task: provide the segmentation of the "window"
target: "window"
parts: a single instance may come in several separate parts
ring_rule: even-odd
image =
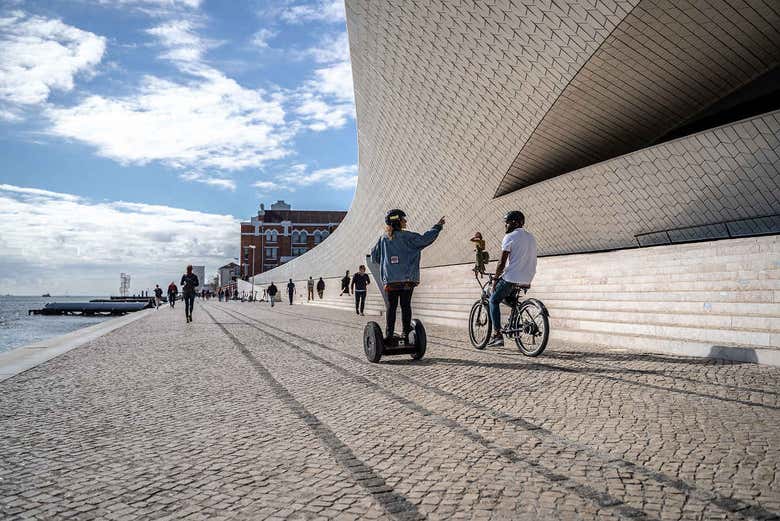
[[[329,232],[327,231],[323,231],[322,233],[322,237],[323,241],[325,239],[329,236]]]
[[[308,235],[306,231],[300,231],[296,230],[292,232],[292,243],[305,244],[307,240],[308,236]]]
[[[266,248],[265,249],[265,257],[272,260],[277,258],[278,247],[268,247]]]
[[[300,232],[299,237],[299,242],[305,244],[307,243],[308,239],[308,235],[307,231],[304,230]]]
[[[315,231],[313,235],[314,237],[314,244],[319,244],[322,240],[322,233],[318,230],[316,231]]]
[[[292,255],[294,256],[298,256],[303,254],[307,251],[307,247],[293,247],[292,250]]]
[[[275,230],[267,230],[265,233],[266,242],[273,243],[277,242],[278,238],[278,232]]]

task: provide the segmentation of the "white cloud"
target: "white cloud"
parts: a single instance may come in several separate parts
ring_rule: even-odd
[[[281,18],[287,22],[292,23],[301,23],[315,21],[328,22],[333,23],[344,22],[346,17],[344,0],[318,0],[318,1],[302,4],[295,5],[287,8],[281,13]]]
[[[295,126],[286,124],[281,100],[262,91],[247,89],[213,69],[199,68],[198,77],[187,83],[178,83],[151,76],[145,77],[138,94],[122,98],[109,98],[93,94],[72,108],[50,108],[46,112],[51,121],[50,134],[80,141],[95,147],[100,155],[114,159],[125,164],[146,164],[156,160],[176,168],[210,168],[232,170],[261,166],[268,161],[282,158],[288,154],[287,143],[295,131]]]
[[[274,38],[278,33],[276,31],[269,29],[265,28],[256,32],[253,36],[251,42],[253,45],[259,48],[269,48],[268,40]]]
[[[329,103],[322,97],[310,92],[306,92],[300,95],[298,106],[295,109],[296,114],[303,117],[309,129],[317,132],[335,128],[340,128],[344,126],[350,117],[354,117],[354,106],[350,103]]]
[[[251,185],[262,190],[266,190],[271,191],[276,190],[285,189],[285,187],[277,183],[269,181],[257,181]]]
[[[120,271],[130,271],[134,276],[134,288],[149,287],[155,283],[165,284],[182,273],[186,264],[205,264],[209,274],[232,257],[238,249],[239,221],[230,215],[212,214],[159,205],[152,205],[118,201],[96,202],[74,195],[11,185],[0,185],[0,269],[0,293],[63,292],[68,291],[80,294],[104,294],[116,291]]]
[[[204,39],[195,32],[198,26],[189,20],[177,20],[162,24],[147,30],[148,33],[156,37],[164,47],[168,49],[161,57],[178,62],[186,62],[199,63],[208,49],[219,46],[221,42]]]
[[[307,167],[302,164],[291,165],[288,172],[278,177],[278,182],[283,186],[291,189],[319,184],[323,184],[333,189],[342,190],[352,189],[356,186],[357,180],[357,165],[346,165],[335,167],[315,170],[311,173],[307,173]]]
[[[69,91],[74,88],[74,78],[80,74],[88,75],[94,73],[94,68],[102,59],[106,46],[105,38],[63,23],[59,20],[27,15],[21,12],[14,12],[8,17],[0,19],[0,99],[13,104],[28,105],[41,103],[47,100],[52,90]]]
[[[225,178],[223,177],[211,176],[198,172],[188,172],[179,175],[179,178],[186,181],[200,183],[231,191],[235,191],[236,187],[236,183],[231,179]]]
[[[346,32],[340,32],[342,33],[326,35],[319,41],[317,45],[306,50],[304,54],[311,56],[317,63],[349,62],[350,58],[348,37]]]

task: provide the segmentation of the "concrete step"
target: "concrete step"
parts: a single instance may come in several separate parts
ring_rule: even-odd
[[[673,324],[677,326],[697,328],[728,329],[738,331],[752,331],[763,332],[780,331],[780,317],[732,316],[734,315],[655,313],[636,310],[614,311],[591,311],[576,309],[554,308],[554,317],[563,320],[580,320],[604,322],[617,322],[630,324],[665,325]]]
[[[780,349],[772,348],[758,348],[735,345],[715,345],[711,343],[681,339],[636,335],[624,335],[612,332],[606,333],[573,329],[559,329],[551,331],[551,341],[570,342],[599,345],[643,351],[665,353],[674,355],[713,358],[744,362],[760,363],[769,365],[780,366]]]
[[[750,317],[780,317],[780,303],[753,303],[703,302],[630,301],[593,300],[547,298],[543,300],[549,310],[567,309],[587,311],[592,310],[598,310],[610,312],[619,311],[634,311],[654,313],[664,313],[741,316]]]

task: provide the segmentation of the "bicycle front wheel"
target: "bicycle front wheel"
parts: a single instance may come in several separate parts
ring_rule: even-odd
[[[549,336],[549,319],[547,311],[544,305],[539,301],[530,299],[523,302],[518,313],[517,325],[520,330],[515,338],[518,349],[526,356],[535,357],[540,355],[546,347]]]
[[[490,339],[490,335],[492,330],[492,325],[489,316],[489,311],[488,304],[481,300],[474,303],[471,309],[469,317],[469,337],[471,342],[474,347],[481,350],[485,348]]]

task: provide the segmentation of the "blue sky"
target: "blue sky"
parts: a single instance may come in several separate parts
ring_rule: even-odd
[[[357,151],[352,83],[343,2],[330,0],[211,1],[207,0],[55,0],[44,2],[0,0],[0,222],[0,293],[75,292],[112,292],[121,270],[138,272],[136,290],[179,272],[181,262],[206,263],[208,273],[237,254],[239,221],[254,213],[259,203],[284,199],[300,209],[347,209],[355,192]],[[68,273],[67,284],[49,273],[53,268]],[[197,244],[191,251],[182,251],[181,244]]]

